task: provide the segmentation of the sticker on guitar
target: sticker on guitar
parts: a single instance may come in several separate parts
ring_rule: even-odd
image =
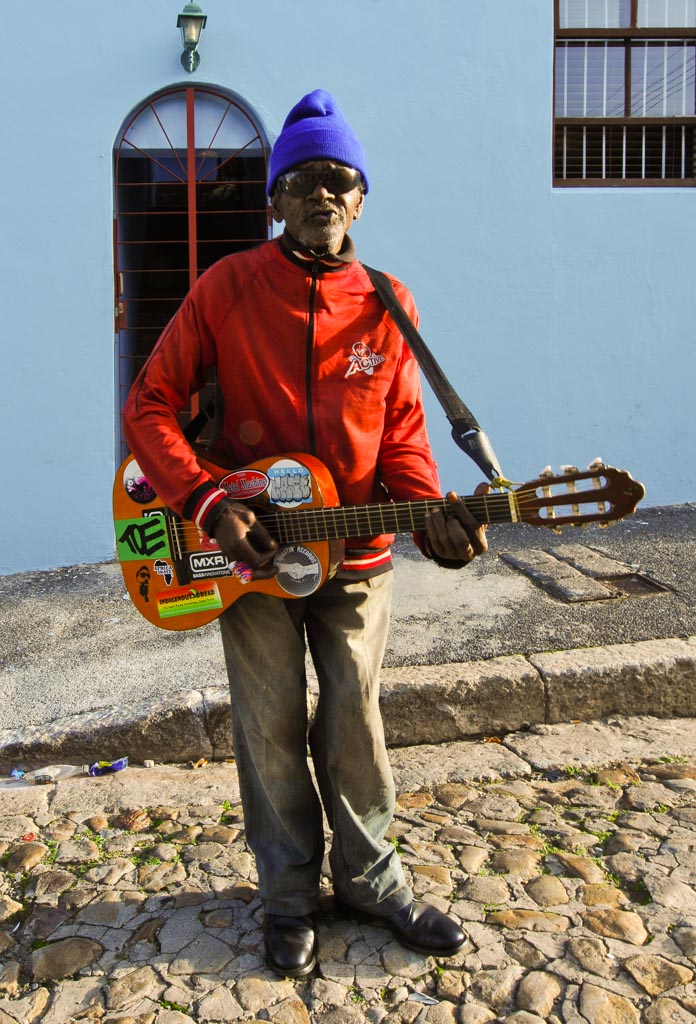
[[[155,492],[142,472],[139,465],[136,460],[132,459],[127,462],[123,474],[123,484],[127,494],[134,501],[139,504],[146,504],[154,500],[156,496]]]
[[[263,472],[247,468],[236,470],[224,476],[219,482],[218,486],[227,492],[228,496],[235,500],[247,500],[259,496],[265,492],[269,484],[269,477]]]
[[[279,569],[276,580],[285,592],[295,597],[304,597],[314,592],[321,584],[323,575],[320,561],[312,550],[302,545],[289,545],[281,548],[274,558],[274,563]]]
[[[303,504],[311,504],[313,499],[312,492],[311,474],[307,468],[296,461],[291,459],[284,459],[276,462],[268,469],[269,484],[268,491],[268,499],[272,504],[276,504],[284,508],[293,508]]]
[[[222,609],[223,604],[217,583],[211,583],[203,585],[189,585],[172,590],[159,592],[156,596],[159,616],[163,619],[199,612],[204,612]]]

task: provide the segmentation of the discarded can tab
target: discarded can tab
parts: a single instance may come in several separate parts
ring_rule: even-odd
[[[89,775],[95,777],[117,772],[125,769],[128,765],[128,757],[124,757],[113,761],[98,761],[89,766]]]

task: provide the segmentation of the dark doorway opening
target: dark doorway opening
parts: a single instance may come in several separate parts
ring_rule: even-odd
[[[115,149],[115,202],[114,235],[117,399],[118,403],[117,462],[127,455],[120,415],[132,384],[170,318],[199,274],[223,256],[256,245],[270,237],[271,222],[265,193],[268,147],[261,131],[246,108],[226,93],[207,87],[180,86],[153,96],[132,114],[122,128]],[[183,426],[207,396],[201,392],[182,415]]]

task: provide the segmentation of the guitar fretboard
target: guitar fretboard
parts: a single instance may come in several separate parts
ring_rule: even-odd
[[[441,498],[402,502],[301,510],[292,509],[259,514],[258,518],[270,533],[281,543],[296,543],[373,536],[385,533],[401,533],[418,532],[424,529],[427,516],[438,510],[447,511],[448,502]],[[465,503],[479,523],[485,524],[519,521],[516,494],[507,493],[466,497]]]

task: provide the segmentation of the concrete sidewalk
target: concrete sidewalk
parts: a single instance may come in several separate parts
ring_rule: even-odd
[[[396,545],[394,615],[385,662],[382,707],[390,745],[438,743],[483,735],[499,735],[538,724],[602,718],[614,714],[642,714],[664,717],[696,715],[696,505],[644,509],[610,529],[567,530],[561,535],[527,526],[497,526],[489,531],[491,552],[460,573],[448,572],[420,558],[406,538]],[[0,771],[58,761],[90,761],[128,755],[133,762],[221,758],[230,755],[229,704],[217,624],[190,633],[159,630],[140,617],[127,597],[117,563],[0,577],[2,684],[0,690]]]

